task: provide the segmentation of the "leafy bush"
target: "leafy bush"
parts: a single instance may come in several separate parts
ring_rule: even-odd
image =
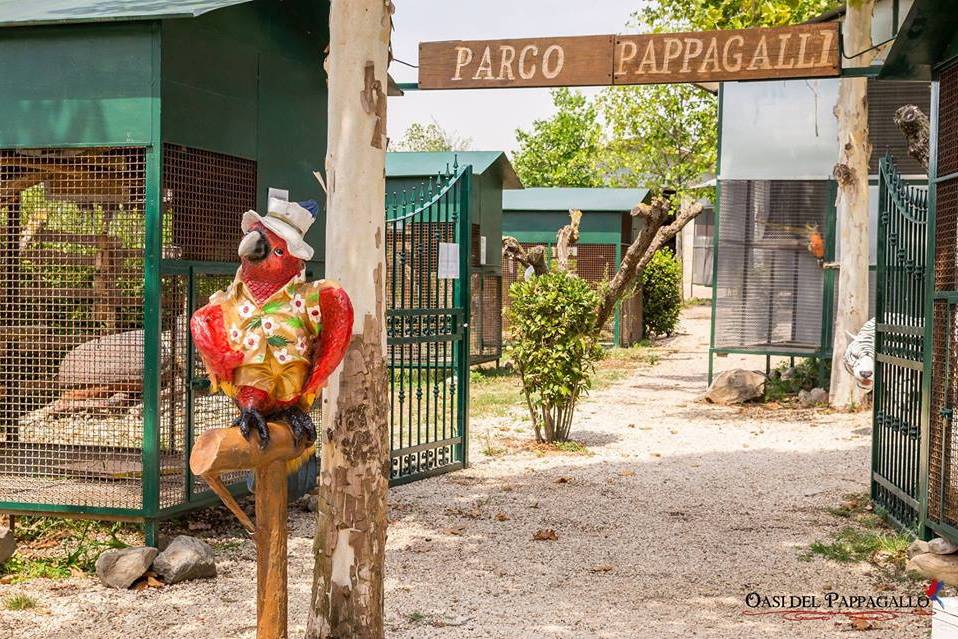
[[[670,250],[665,248],[656,252],[642,273],[643,309],[643,323],[646,336],[661,335],[671,336],[675,331],[682,305],[681,292],[682,268]]]
[[[765,401],[776,401],[791,396],[796,395],[802,390],[808,391],[821,385],[821,380],[828,380],[830,375],[830,361],[812,357],[804,359],[793,367],[786,362],[782,363],[773,370],[765,386]]]
[[[513,339],[510,354],[521,379],[522,387],[538,441],[567,441],[575,405],[580,396],[590,388],[596,362],[604,354],[598,342],[597,317],[598,293],[582,278],[561,270],[556,270],[541,276],[514,283],[510,288],[511,304],[507,312],[512,327]]]

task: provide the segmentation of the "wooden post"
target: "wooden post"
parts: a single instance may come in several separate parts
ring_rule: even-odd
[[[838,297],[833,345],[829,400],[832,406],[844,408],[860,404],[864,396],[854,379],[844,368],[842,359],[850,339],[849,334],[855,335],[869,317],[869,234],[868,179],[871,150],[868,121],[867,82],[866,77],[845,77],[840,80],[838,103],[835,108],[839,132],[839,161],[833,169],[838,186],[836,208],[840,229],[840,268],[838,280]],[[845,55],[852,57],[844,62],[847,67],[867,67],[875,56],[871,39],[871,28],[874,0],[859,0],[848,4],[843,27]]]
[[[388,434],[388,390],[385,360],[385,153],[387,65],[393,6],[391,0],[333,0],[330,9],[330,40],[328,60],[328,136],[325,183],[327,188],[326,276],[338,280],[350,295],[355,313],[351,342],[340,370],[330,378],[324,400],[313,590],[306,635],[310,639],[379,639],[383,637],[383,583],[386,531],[386,500],[390,462]]]
[[[290,429],[285,424],[270,422],[268,426],[270,434],[270,442],[266,449],[261,449],[255,432],[250,440],[245,439],[237,428],[220,428],[205,432],[198,439],[191,453],[190,466],[193,473],[202,476],[247,529],[254,533],[257,551],[257,639],[287,639],[287,470],[286,463],[304,454],[309,447],[308,443],[295,444]],[[221,481],[220,475],[238,470],[252,470],[255,474],[255,527]]]

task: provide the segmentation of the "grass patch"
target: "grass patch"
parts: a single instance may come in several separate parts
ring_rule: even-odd
[[[407,614],[406,619],[411,623],[421,623],[427,619],[427,615],[418,611]]]
[[[880,514],[873,511],[868,493],[845,494],[841,505],[825,509],[832,516],[845,522],[841,529],[827,540],[816,540],[799,559],[810,561],[816,556],[842,563],[868,562],[874,566],[878,577],[885,582],[909,583],[913,579],[904,571],[907,560],[907,549],[916,536],[909,531],[899,531],[890,527]]]
[[[583,444],[577,441],[569,440],[570,441],[558,442],[553,443],[554,448],[560,451],[570,453],[587,453],[588,451],[587,447]]]
[[[0,577],[8,577],[10,582],[15,583],[40,578],[60,579],[79,574],[93,573],[97,557],[107,549],[122,548],[141,541],[139,528],[131,524],[62,519],[53,517],[17,517],[17,536],[20,543],[16,555],[0,566]]]
[[[11,611],[19,611],[33,609],[39,605],[36,600],[29,596],[24,594],[16,594],[6,597],[4,600],[4,608]]]
[[[802,390],[809,391],[820,385],[821,381],[829,379],[830,362],[816,358],[804,358],[792,368],[787,362],[783,362],[772,371],[765,385],[765,393],[764,400],[768,402],[779,401],[794,397]]]

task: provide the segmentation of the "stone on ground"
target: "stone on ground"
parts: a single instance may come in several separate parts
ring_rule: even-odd
[[[109,587],[120,589],[129,588],[134,582],[145,574],[158,554],[158,549],[150,547],[117,549],[109,550],[100,555],[96,562],[96,573],[103,584]]]
[[[935,579],[949,585],[954,586],[958,585],[958,555],[940,555],[930,552],[917,555],[911,558],[906,565],[906,571],[915,571],[930,579]]]
[[[16,549],[16,541],[14,531],[7,527],[0,528],[0,564],[2,564],[12,557]]]
[[[163,552],[158,555],[153,563],[153,570],[165,583],[173,584],[188,580],[215,577],[217,573],[213,549],[206,543],[194,537],[182,535],[176,537]]]
[[[766,378],[763,374],[743,369],[735,369],[720,373],[713,381],[706,393],[706,399],[711,402],[719,404],[737,404],[763,397]]]
[[[910,559],[917,555],[929,552],[929,544],[927,541],[916,539],[910,545],[907,550],[907,557]]]
[[[942,555],[949,555],[958,552],[958,546],[950,541],[939,537],[928,542],[928,551],[935,554]]]
[[[828,392],[821,388],[814,388],[810,391],[803,390],[798,393],[798,400],[801,407],[810,408],[820,405],[828,405]]]

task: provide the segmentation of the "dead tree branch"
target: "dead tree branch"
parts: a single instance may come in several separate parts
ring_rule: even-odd
[[[930,138],[928,117],[916,105],[904,105],[897,110],[894,117],[894,122],[906,139],[908,152],[927,172],[929,160],[929,142]]]
[[[576,209],[569,209],[571,223],[561,228],[557,234],[556,255],[559,268],[564,270],[568,270],[571,247],[577,243],[579,238],[579,230],[582,212]]]
[[[525,268],[532,267],[534,272],[538,276],[543,275],[548,272],[548,267],[545,256],[545,248],[541,246],[532,247],[527,250],[522,246],[516,238],[509,236],[503,236],[503,243],[502,254],[504,258],[513,259],[520,263]]]
[[[680,232],[682,228],[703,211],[703,205],[698,202],[690,202],[682,205],[672,221],[666,224],[673,205],[672,201],[663,197],[655,197],[650,205],[640,204],[631,210],[634,217],[641,217],[645,223],[635,240],[627,249],[620,266],[605,292],[598,308],[597,326],[603,326],[614,311],[616,304],[625,294],[651,260],[655,253]]]

